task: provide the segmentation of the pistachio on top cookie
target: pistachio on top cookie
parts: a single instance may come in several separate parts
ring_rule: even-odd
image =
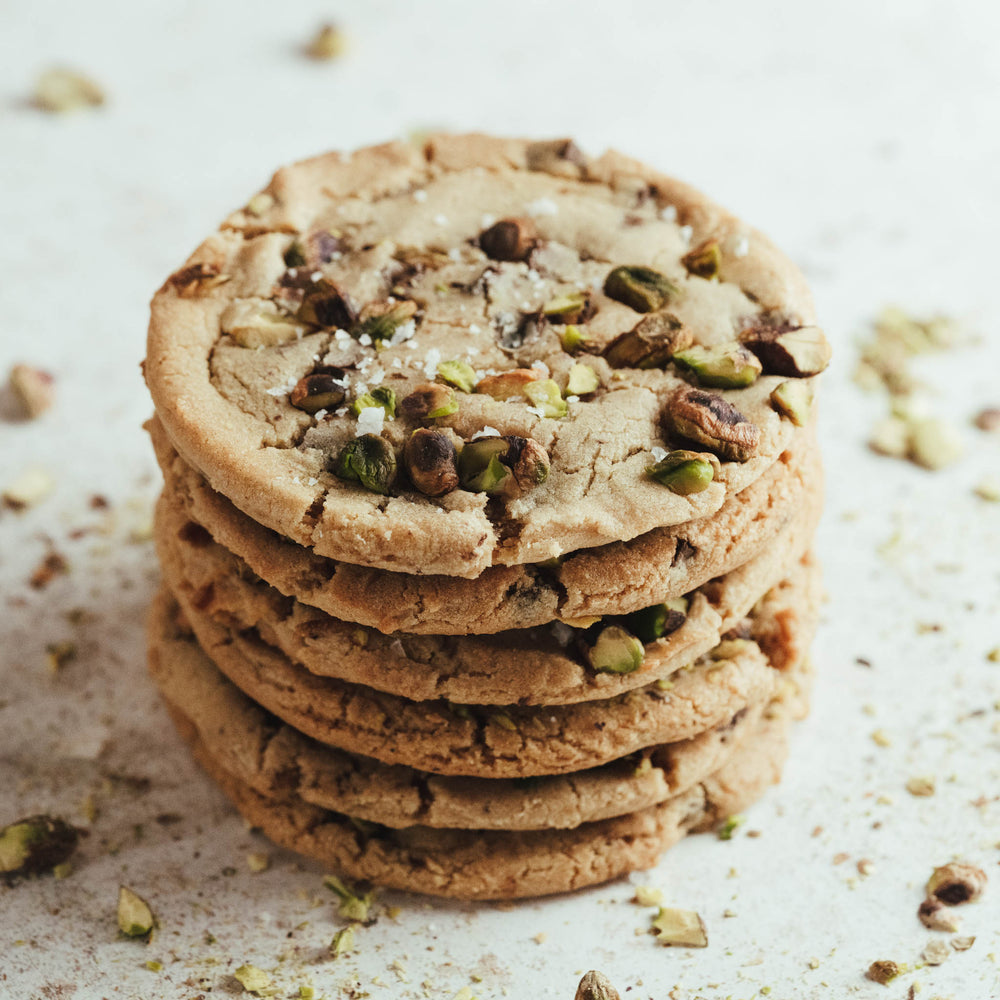
[[[467,137],[433,137],[420,149],[400,143],[320,157],[284,169],[165,283],[154,299],[145,373],[160,417],[179,452],[245,513],[325,556],[398,571],[474,577],[490,566],[537,562],[710,514],[767,470],[807,418],[809,394],[781,388],[787,381],[810,381],[830,359],[801,276],[768,242],[692,190],[614,153],[590,161],[566,141],[542,143]]]

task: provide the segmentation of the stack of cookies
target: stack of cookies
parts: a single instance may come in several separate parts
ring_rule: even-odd
[[[273,839],[352,878],[438,895],[489,899],[563,892],[648,867],[685,832],[709,828],[750,803],[780,775],[789,723],[804,713],[819,580],[809,551],[823,492],[811,410],[815,379],[830,357],[800,273],[764,238],[686,186],[616,153],[589,160],[571,141],[529,142],[472,135],[329,154],[283,169],[168,279],[154,299],[145,372],[157,412],[149,427],[165,480],[155,531],[165,584],[150,614],[150,671],[182,736],[243,815]]]

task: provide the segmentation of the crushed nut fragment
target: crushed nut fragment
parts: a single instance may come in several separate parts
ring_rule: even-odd
[[[105,95],[101,87],[92,79],[77,71],[62,67],[54,67],[43,72],[36,82],[33,100],[36,107],[44,111],[56,113],[71,111],[89,107],[97,107],[105,104]]]
[[[155,925],[155,918],[149,904],[135,892],[122,884],[119,888],[117,908],[117,922],[122,933],[129,937],[150,937]]]
[[[346,50],[347,40],[343,32],[334,24],[328,23],[320,26],[313,38],[304,48],[304,52],[307,57],[319,61],[331,61],[341,56]]]
[[[906,966],[890,960],[880,960],[872,963],[869,967],[866,974],[867,978],[875,982],[886,986],[900,975],[906,971]]]
[[[662,907],[651,923],[658,941],[667,946],[706,947],[708,943],[707,935],[704,923],[699,914],[693,911]]]
[[[483,231],[479,238],[480,249],[492,260],[509,262],[522,261],[530,254],[538,239],[537,229],[532,219],[524,217],[502,219]]]
[[[15,478],[2,492],[2,499],[5,506],[15,510],[23,510],[35,505],[49,495],[55,487],[55,479],[45,470],[37,467],[27,469]]]
[[[603,352],[605,358],[612,367],[648,369],[665,367],[675,354],[690,347],[694,343],[693,333],[679,318],[668,312],[657,312],[643,318],[630,330],[619,335],[606,346]]]
[[[959,929],[961,918],[950,907],[936,899],[924,899],[918,908],[917,914],[922,924],[929,929],[954,933]]]
[[[729,389],[750,386],[762,372],[761,361],[745,347],[736,342],[710,347],[696,345],[675,353],[672,361],[695,376],[699,384],[710,387]]]
[[[606,277],[603,288],[605,295],[620,302],[641,313],[651,313],[659,310],[680,293],[677,285],[664,275],[650,268],[638,266],[617,266]]]
[[[27,364],[19,363],[12,367],[9,376],[10,388],[24,416],[29,419],[37,418],[51,407],[54,401],[54,379],[51,374]]]
[[[987,877],[983,870],[970,864],[960,863],[950,863],[935,869],[926,886],[926,897],[936,899],[948,905],[957,905],[975,901],[981,896],[987,882]]]
[[[0,828],[0,876],[9,877],[40,874],[53,871],[55,867],[66,862],[76,848],[79,840],[79,831],[59,818],[45,815],[34,815]]]

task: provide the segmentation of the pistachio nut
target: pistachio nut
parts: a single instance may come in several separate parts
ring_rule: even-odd
[[[380,304],[366,308],[358,322],[353,325],[350,331],[353,338],[360,340],[367,336],[376,345],[392,339],[398,328],[412,320],[417,310],[417,304],[412,301],[406,300],[401,302]]]
[[[352,888],[334,875],[326,875],[323,880],[323,885],[334,893],[338,898],[338,912],[341,917],[363,923],[368,922],[370,910],[375,901],[375,895],[374,891],[361,892]]]
[[[224,311],[220,319],[221,332],[227,334],[240,346],[253,349],[275,346],[301,337],[306,328],[304,323],[280,311],[273,301],[257,298],[234,300]]]
[[[687,598],[681,597],[663,602],[629,614],[624,619],[628,629],[643,643],[653,642],[675,631],[683,625],[686,620],[689,604]]]
[[[867,978],[879,984],[886,985],[895,979],[905,971],[906,966],[891,960],[879,960],[871,963],[866,973]]]
[[[352,951],[355,943],[355,925],[351,924],[342,928],[336,932],[331,940],[328,950],[333,958],[337,958]]]
[[[437,368],[437,377],[466,393],[472,393],[476,383],[476,374],[471,365],[464,361],[455,359],[441,362]]]
[[[663,368],[677,352],[685,349],[693,343],[693,334],[675,315],[665,312],[659,312],[642,318],[631,330],[621,334],[609,343],[604,350],[604,357],[612,367],[646,369]]]
[[[409,418],[419,420],[434,419],[455,413],[460,407],[453,388],[439,383],[421,383],[412,392],[402,399],[400,406],[402,413]]]
[[[488,395],[498,400],[506,400],[512,398],[523,398],[525,386],[540,379],[540,373],[534,369],[517,368],[494,375],[485,377],[478,382],[475,387],[476,392]]]
[[[456,449],[449,435],[430,429],[420,428],[415,430],[406,443],[404,450],[404,462],[411,481],[418,491],[428,496],[437,497],[453,491],[459,486]]]
[[[274,207],[276,201],[273,195],[265,191],[256,194],[250,198],[245,207],[245,213],[255,217],[261,217]]]
[[[119,890],[117,908],[117,920],[119,928],[124,935],[131,937],[145,937],[151,933],[155,924],[155,919],[151,909],[147,902],[127,886],[120,886]]]
[[[954,933],[960,929],[961,917],[948,906],[937,899],[925,899],[918,908],[918,918],[924,926],[930,929]]]
[[[638,312],[647,313],[658,311],[668,304],[669,300],[678,294],[679,288],[664,275],[648,267],[635,265],[615,267],[606,277],[603,290],[608,297],[623,303]]]
[[[510,469],[518,491],[524,494],[547,480],[550,469],[549,457],[545,449],[533,439],[508,434],[504,439],[508,442],[508,449],[500,458],[501,462]]]
[[[311,283],[305,288],[302,300],[296,313],[297,318],[304,322],[325,328],[350,329],[356,320],[356,311],[349,299],[341,293],[333,283],[325,278]]]
[[[306,236],[296,237],[285,250],[283,257],[285,265],[290,268],[308,267],[315,268],[332,261],[343,248],[342,240],[325,230],[318,230]]]
[[[952,863],[935,868],[926,886],[926,895],[928,899],[936,899],[947,905],[957,905],[974,901],[980,897],[986,885],[987,877],[983,870],[973,865],[961,863]]]
[[[595,641],[588,651],[588,657],[591,667],[597,672],[605,672],[619,674],[629,674],[639,669],[642,665],[645,653],[643,642],[619,625],[609,625],[600,630]]]
[[[591,366],[581,363],[574,363],[569,372],[565,394],[569,396],[577,396],[588,395],[600,388],[600,379],[596,372]]]
[[[761,363],[754,354],[737,342],[733,342],[712,347],[695,345],[674,354],[673,361],[684,369],[693,373],[700,384],[708,387],[729,389],[746,387],[752,384],[762,372]]]
[[[745,329],[740,335],[741,342],[759,358],[766,374],[790,377],[809,377],[819,374],[828,366],[832,355],[832,350],[821,330],[814,326],[789,327],[764,324]]]
[[[662,459],[646,469],[647,475],[676,494],[686,496],[701,492],[707,488],[714,479],[715,467],[708,456],[695,452],[683,450],[676,450],[669,453]]]
[[[576,992],[574,1000],[620,1000],[620,995],[604,974],[594,970],[590,970],[581,979]]]
[[[335,409],[343,403],[345,396],[346,379],[342,370],[336,369],[330,372],[321,372],[308,375],[299,380],[290,393],[289,400],[292,406],[309,413],[315,413],[321,410]]]
[[[459,475],[463,488],[472,491],[517,496],[527,492],[544,482],[548,476],[550,467],[548,455],[544,448],[532,439],[511,435],[503,437],[489,437],[470,442],[461,449],[458,461]]]
[[[529,170],[545,172],[559,176],[578,178],[586,174],[587,166],[587,157],[572,139],[560,139],[535,142],[529,145],[526,150],[526,164]]]
[[[375,434],[365,434],[353,439],[340,452],[334,461],[332,471],[341,479],[360,482],[363,487],[378,494],[387,495],[396,473],[396,460],[392,449],[388,442]]]
[[[570,323],[565,326],[560,332],[560,343],[563,350],[572,354],[581,349],[586,345],[587,339],[586,335],[577,325]]]
[[[76,848],[79,838],[79,832],[60,818],[43,815],[34,815],[0,828],[0,876],[33,875],[52,871],[56,866],[66,862]]]
[[[586,291],[577,291],[557,296],[544,304],[542,308],[543,315],[553,324],[560,325],[573,324],[584,318],[590,305],[590,294]]]
[[[697,912],[673,908],[661,907],[656,917],[651,921],[657,940],[666,946],[706,947],[708,943],[707,934],[703,920]]]
[[[231,276],[221,272],[218,265],[204,261],[187,265],[172,274],[167,280],[166,284],[176,289],[179,297],[184,298],[198,297],[231,280]]]
[[[541,410],[544,417],[559,419],[566,416],[568,407],[556,382],[551,379],[539,379],[524,386],[523,393],[531,401],[532,405]]]
[[[351,405],[351,411],[356,415],[360,415],[362,409],[381,406],[387,419],[393,419],[396,414],[396,395],[393,389],[387,386],[377,386],[356,398]]]
[[[721,267],[722,254],[717,239],[708,239],[698,245],[681,258],[681,262],[690,274],[706,279],[710,279],[718,277]]]
[[[795,379],[782,382],[770,393],[770,401],[775,410],[780,414],[786,417],[797,427],[804,427],[808,422],[811,411],[814,394],[814,390],[811,383]]]
[[[731,404],[719,396],[696,388],[684,387],[673,394],[664,412],[664,420],[676,434],[701,444],[723,457],[742,462],[752,457],[759,446],[760,431]]]
[[[527,217],[502,219],[483,231],[479,238],[479,245],[483,252],[493,260],[512,262],[525,260],[537,242],[537,230],[533,221]]]

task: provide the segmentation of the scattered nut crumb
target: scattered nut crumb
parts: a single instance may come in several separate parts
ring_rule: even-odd
[[[604,974],[595,970],[590,970],[580,980],[575,996],[575,1000],[620,1000],[620,995]]]
[[[832,862],[834,865],[838,865],[848,860],[850,855],[846,852],[839,852],[833,856]]]
[[[996,646],[986,653],[986,658],[988,662],[996,663],[1000,663],[1000,646]]]
[[[863,876],[869,876],[875,871],[875,864],[869,859],[865,858],[859,860],[856,866],[859,873]]]
[[[884,729],[877,729],[871,733],[871,738],[874,743],[881,747],[887,747],[891,746],[891,739]]]
[[[1000,502],[1000,477],[993,475],[989,475],[980,480],[974,488],[974,494],[981,499],[988,502]]]
[[[58,673],[62,667],[76,658],[77,650],[75,643],[67,640],[49,644],[46,648],[46,659],[51,673]]]
[[[916,797],[925,797],[934,796],[936,789],[936,784],[934,776],[916,776],[908,779],[905,786],[907,791],[912,795]]]
[[[923,925],[929,929],[954,933],[959,929],[961,918],[948,906],[936,899],[924,899],[918,908],[918,917]]]
[[[34,505],[46,497],[55,488],[55,480],[48,472],[40,468],[30,468],[21,473],[4,490],[2,494],[3,503],[11,509],[22,510]]]
[[[983,870],[973,865],[962,863],[950,863],[935,869],[926,886],[926,894],[928,899],[934,898],[948,905],[959,905],[977,900],[982,894],[987,882],[987,877]]]
[[[319,61],[330,61],[342,56],[346,49],[346,35],[335,25],[328,23],[321,26],[303,51],[309,58]]]
[[[540,945],[544,943],[547,939],[548,935],[544,932],[539,932],[532,937],[535,943]]]
[[[54,67],[42,73],[36,83],[33,98],[34,105],[41,110],[56,113],[100,106],[105,103],[105,94],[99,85],[90,78],[77,71],[62,67]]]
[[[974,419],[974,423],[977,428],[983,431],[993,433],[1000,433],[1000,407],[987,407],[980,411]]]
[[[940,939],[934,939],[927,944],[922,953],[923,960],[929,965],[935,966],[943,964],[951,954],[951,949],[947,943]]]
[[[964,951],[968,950],[972,947],[976,940],[976,936],[964,936],[962,937],[955,937],[951,939],[951,945],[954,950],[959,951]]]
[[[35,419],[51,407],[54,401],[54,380],[52,375],[42,370],[26,364],[15,364],[10,371],[9,382],[12,393],[17,400],[24,415],[29,419]]]
[[[66,574],[69,570],[68,562],[62,555],[54,550],[50,550],[31,574],[27,583],[34,589],[44,589],[57,575]]]
[[[658,906],[662,905],[663,899],[663,892],[659,889],[647,886],[637,886],[633,900],[636,904],[643,906]]]
[[[704,922],[697,912],[661,906],[657,915],[652,920],[652,927],[658,941],[667,946],[706,947],[708,943]]]
[[[266,871],[270,866],[270,856],[265,852],[253,852],[248,854],[246,859],[249,870],[253,873],[258,873]]]
[[[271,976],[263,970],[253,965],[245,964],[237,968],[233,973],[234,977],[240,984],[245,992],[258,992],[270,986],[271,982]]]
[[[906,966],[890,960],[880,960],[872,963],[867,970],[866,977],[875,982],[886,985],[906,971]]]

